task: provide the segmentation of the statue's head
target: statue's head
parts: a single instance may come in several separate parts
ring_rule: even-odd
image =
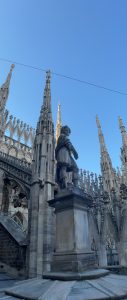
[[[69,136],[71,132],[70,128],[66,125],[67,126],[62,126],[61,130],[61,134],[63,134],[67,136]]]

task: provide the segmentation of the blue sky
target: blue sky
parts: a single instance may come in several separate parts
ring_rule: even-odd
[[[69,76],[75,77],[101,85],[127,92],[127,0],[66,0],[0,0],[0,56],[15,61],[30,65],[36,66]],[[56,122],[57,105],[60,100],[61,105],[63,124],[69,125],[72,130],[71,138],[79,154],[78,166],[83,168],[99,172],[99,145],[95,117],[97,113],[102,125],[107,147],[111,156],[114,166],[120,165],[120,154],[121,138],[118,125],[118,114],[122,117],[127,128],[127,96],[120,95],[99,89],[52,75],[52,105],[54,122]],[[45,79],[45,75],[43,72],[16,65],[13,74],[7,107],[12,114],[35,127],[39,115],[40,107],[42,102]],[[0,85],[4,81],[11,65],[0,60]]]

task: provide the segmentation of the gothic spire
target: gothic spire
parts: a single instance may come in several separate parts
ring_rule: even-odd
[[[123,146],[127,146],[127,135],[126,130],[121,117],[118,118],[119,122],[119,125],[122,137],[122,142]]]
[[[54,197],[55,173],[55,158],[54,156],[55,152],[54,125],[52,120],[51,105],[50,77],[50,70],[46,74],[46,82],[44,92],[43,104],[42,106],[37,128],[34,145],[33,153],[32,176],[32,181],[30,197],[30,209],[31,211],[29,221],[30,242],[29,245],[29,277],[42,277],[44,272],[50,271],[51,265],[52,255],[53,251],[52,242],[54,234],[54,225],[53,227],[54,217],[53,212],[51,208],[48,204],[48,200],[53,199]]]
[[[12,71],[14,67],[14,64],[12,64],[10,70],[10,71],[4,84],[1,86],[0,91],[0,112],[4,110],[8,97],[9,93],[9,89],[11,77],[12,75]]]
[[[58,138],[59,138],[62,125],[61,118],[61,113],[60,102],[58,105],[57,116],[56,131],[56,144],[58,140]]]
[[[100,122],[98,116],[96,116],[96,122],[98,129],[98,133],[100,145],[101,152],[106,151],[107,151],[106,148],[104,137],[101,127]]]
[[[96,121],[98,129],[99,140],[100,144],[101,158],[101,169],[103,181],[104,190],[108,192],[110,197],[110,194],[112,188],[118,189],[117,188],[117,181],[115,169],[113,168],[111,159],[107,150],[105,143],[104,138],[101,127],[98,116],[96,118]]]

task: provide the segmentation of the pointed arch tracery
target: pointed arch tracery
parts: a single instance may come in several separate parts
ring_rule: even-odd
[[[2,211],[12,217],[14,216],[14,220],[18,222],[17,223],[26,229],[27,229],[28,217],[28,208],[29,192],[27,188],[19,181],[11,177],[6,174],[4,174],[4,180],[2,202]]]

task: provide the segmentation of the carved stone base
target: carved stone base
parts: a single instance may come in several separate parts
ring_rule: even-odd
[[[83,193],[82,190],[75,188],[68,190],[62,190],[54,199],[49,201],[49,205],[55,208],[56,220],[56,241],[55,245],[56,247],[51,268],[51,272],[82,272],[91,269],[96,268],[96,264],[95,253],[91,251],[89,237],[88,213],[88,209],[91,204],[91,199],[88,195]]]
[[[90,252],[86,253],[65,253],[61,254],[61,253],[54,254],[52,263],[51,270],[57,272],[65,271],[70,272],[82,272],[89,269],[89,270],[96,266],[95,255],[93,252]]]

